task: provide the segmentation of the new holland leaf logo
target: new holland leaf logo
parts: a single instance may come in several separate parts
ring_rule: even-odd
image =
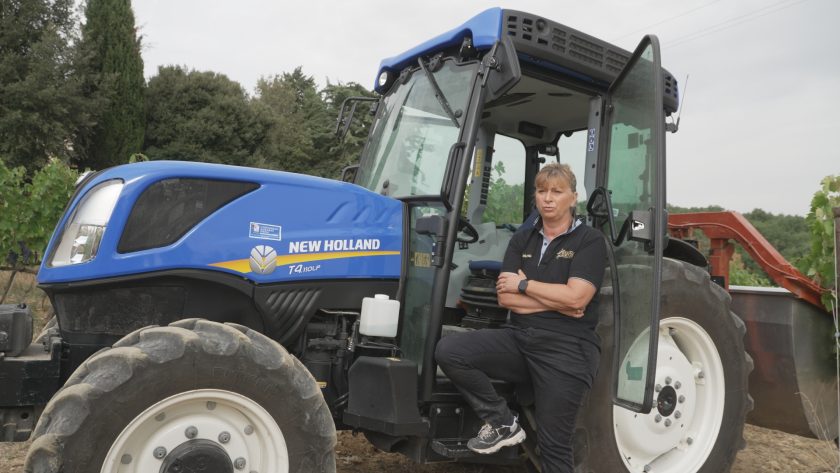
[[[251,250],[249,262],[252,272],[265,275],[270,274],[276,269],[276,262],[277,256],[276,252],[272,247],[264,245],[258,245]]]

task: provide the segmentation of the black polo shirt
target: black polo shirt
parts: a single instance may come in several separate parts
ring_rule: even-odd
[[[555,311],[546,311],[522,316],[511,311],[511,324],[526,328],[531,327],[569,334],[592,342],[600,347],[600,340],[596,333],[598,296],[597,292],[600,288],[607,262],[605,241],[601,233],[594,228],[581,224],[564,234],[555,237],[548,246],[541,260],[540,255],[544,238],[541,233],[542,221],[540,220],[533,228],[515,233],[508,246],[502,266],[502,271],[515,273],[521,268],[528,279],[548,283],[566,284],[570,278],[579,278],[591,282],[596,287],[596,295],[586,308],[581,318],[570,317]]]

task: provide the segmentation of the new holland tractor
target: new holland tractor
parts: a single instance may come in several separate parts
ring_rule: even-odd
[[[55,308],[56,320],[32,341],[32,319],[26,307],[4,306],[0,362],[0,401],[4,441],[34,439],[26,460],[26,472],[334,472],[336,429],[360,431],[380,450],[401,453],[420,463],[449,461],[539,465],[531,387],[497,381],[495,386],[521,414],[529,439],[522,445],[480,457],[464,447],[482,424],[434,361],[435,343],[452,332],[502,326],[508,313],[498,305],[493,282],[508,241],[532,211],[533,180],[542,163],[552,159],[572,164],[583,184],[579,215],[602,231],[610,249],[600,301],[601,368],[579,416],[574,442],[577,472],[727,472],[743,443],[742,430],[751,402],[746,385],[752,362],[744,349],[744,324],[729,311],[730,295],[710,279],[705,258],[692,246],[668,236],[665,209],[665,136],[678,103],[677,82],[661,65],[658,39],[647,35],[632,53],[558,23],[520,11],[493,8],[403,54],[382,61],[376,77],[372,127],[358,166],[347,171],[347,182],[274,171],[199,163],[143,162],[101,170],[80,182],[49,244],[37,280]]]

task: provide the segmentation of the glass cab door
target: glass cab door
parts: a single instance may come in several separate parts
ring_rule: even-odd
[[[608,135],[605,172],[601,185],[606,188],[610,196],[614,220],[621,229],[613,240],[619,299],[615,347],[618,365],[614,371],[614,403],[637,412],[648,412],[652,405],[658,337],[659,302],[662,251],[666,241],[664,142],[663,84],[658,40],[655,36],[647,36],[641,42],[623,71],[609,89],[605,130]]]
[[[404,277],[401,325],[398,338],[403,357],[416,363],[422,372],[428,359],[427,340],[431,335],[429,329],[434,310],[442,311],[443,299],[436,308],[434,290],[441,272],[449,270],[436,263],[433,256],[441,251],[435,248],[433,237],[418,231],[418,221],[432,217],[444,218],[448,214],[441,191],[453,145],[463,140],[466,113],[478,64],[474,62],[460,63],[452,59],[443,59],[435,66],[425,64],[426,59],[421,59],[424,67],[407,70],[381,102],[355,182],[375,192],[405,201],[407,218],[408,248]]]

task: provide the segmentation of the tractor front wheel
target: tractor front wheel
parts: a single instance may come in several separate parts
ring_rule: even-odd
[[[99,471],[105,473],[206,471],[224,473],[256,471],[263,473],[310,472],[334,472],[335,427],[318,385],[303,365],[274,341],[245,327],[190,318],[165,327],[149,327],[137,331],[91,357],[77,370],[47,406],[34,433],[36,438],[26,459],[25,472],[66,473]]]

